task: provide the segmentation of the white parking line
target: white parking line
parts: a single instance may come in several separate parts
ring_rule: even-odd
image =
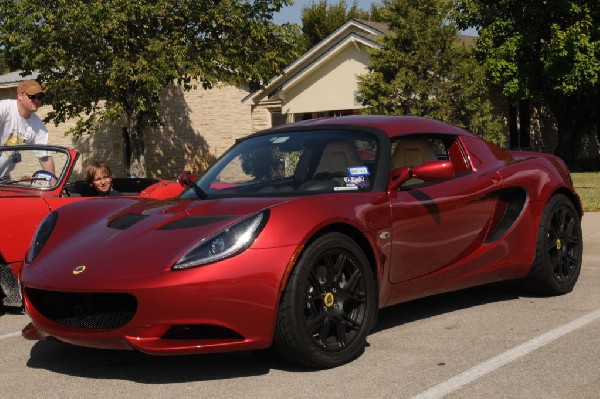
[[[481,377],[535,350],[567,334],[585,326],[588,324],[600,319],[600,310],[596,310],[560,327],[534,338],[523,344],[505,352],[466,371],[431,388],[411,398],[412,399],[435,399],[440,398]]]
[[[21,332],[12,332],[14,333],[3,334],[5,335],[0,335],[0,340],[1,340],[14,337],[16,336],[20,336],[21,334]]]

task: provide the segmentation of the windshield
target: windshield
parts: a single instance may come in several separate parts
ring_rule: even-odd
[[[199,187],[208,194],[209,198],[229,196],[272,196],[330,192],[346,192],[350,193],[370,190],[374,176],[378,146],[376,137],[368,133],[344,130],[313,131],[276,133],[251,137],[240,142],[224,155],[198,182]],[[191,189],[182,195],[187,198],[196,196]]]
[[[5,186],[24,188],[34,190],[49,190],[57,187],[60,181],[67,172],[68,167],[70,160],[70,156],[67,151],[54,147],[42,147],[31,145],[16,145],[12,146],[4,146],[0,147],[0,186]],[[54,163],[54,167],[55,175],[43,170],[42,163],[50,156]]]

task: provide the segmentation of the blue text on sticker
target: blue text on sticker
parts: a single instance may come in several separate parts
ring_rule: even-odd
[[[353,176],[351,177],[344,177],[344,181],[346,186],[366,187],[369,185],[368,184],[365,177],[363,176]]]
[[[357,167],[351,167],[347,168],[349,177],[350,176],[369,176],[370,174],[367,166],[359,166]]]

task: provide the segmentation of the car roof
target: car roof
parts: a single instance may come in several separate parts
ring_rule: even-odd
[[[360,115],[344,116],[312,119],[280,126],[263,132],[264,133],[285,130],[296,130],[300,128],[341,127],[367,127],[376,129],[385,133],[390,137],[419,133],[432,133],[473,136],[473,134],[462,129],[447,123],[427,118],[414,116]]]

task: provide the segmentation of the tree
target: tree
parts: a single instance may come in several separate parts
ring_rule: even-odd
[[[4,59],[4,57],[0,56],[0,73],[6,73],[10,72],[10,70],[7,65]]]
[[[483,70],[473,56],[473,46],[461,43],[456,25],[450,20],[454,9],[451,0],[423,0],[417,3],[409,0],[386,0],[384,4],[384,15],[391,32],[382,37],[382,48],[372,52],[368,74],[359,77],[359,88],[365,105],[369,106],[364,112],[375,114],[417,115],[443,120],[462,127],[498,144],[502,144],[501,123],[493,113]]]
[[[578,169],[578,160],[583,136],[600,124],[600,9],[600,3],[596,0],[533,0],[525,2],[514,0],[498,0],[492,3],[485,0],[457,0],[461,27],[474,26],[479,29],[478,56],[483,60],[489,82],[500,87],[505,95],[514,100],[541,99],[556,119],[558,134],[558,144],[555,151],[572,169]]]
[[[314,2],[309,5],[302,8],[302,30],[305,41],[305,50],[314,46],[349,20],[355,18],[368,20],[370,17],[369,12],[359,9],[357,0],[354,0],[349,9],[345,0],[341,0],[336,4],[328,4],[328,0],[319,0],[319,2]]]
[[[298,55],[293,50],[296,38],[290,25],[278,26],[272,22],[272,15],[290,0],[238,0],[222,1],[202,0],[192,1],[156,0],[0,0],[0,45],[10,67],[28,72],[37,71],[48,92],[47,100],[54,109],[46,119],[57,124],[78,117],[77,127],[68,132],[74,134],[93,133],[101,122],[125,119],[131,150],[131,174],[145,177],[144,146],[143,132],[146,128],[160,125],[161,119],[158,109],[161,91],[174,82],[189,90],[198,82],[207,89],[219,81],[234,84],[248,83],[252,89],[258,88]]]

